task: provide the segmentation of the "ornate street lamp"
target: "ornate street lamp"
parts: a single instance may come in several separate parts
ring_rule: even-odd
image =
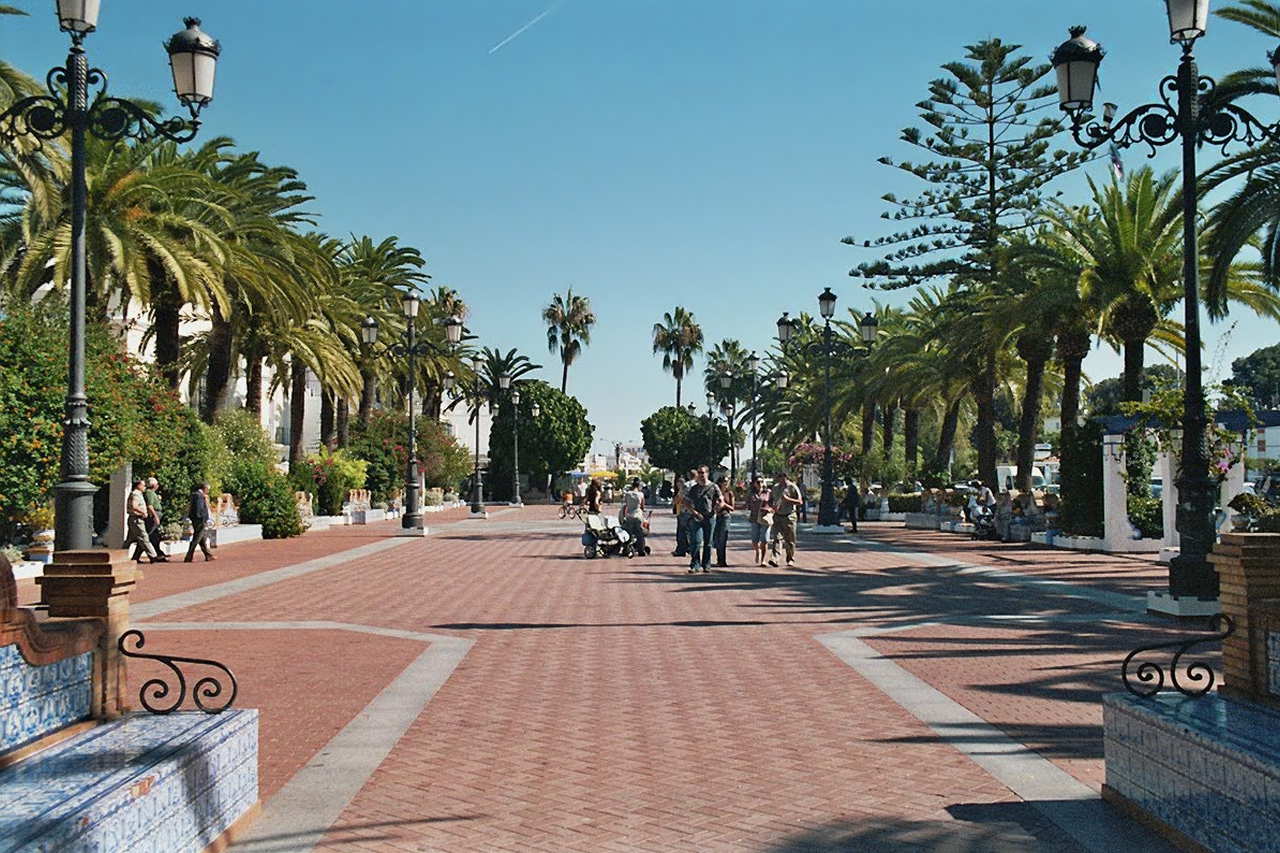
[[[777,336],[780,343],[785,345],[790,341],[794,334],[796,321],[790,318],[788,312],[784,312],[777,322]]]
[[[56,11],[60,28],[70,35],[72,43],[65,66],[52,69],[46,77],[48,94],[21,98],[0,114],[0,139],[11,141],[22,134],[43,141],[70,135],[70,320],[68,378],[59,482],[55,485],[55,549],[59,551],[90,549],[93,537],[93,498],[96,488],[89,482],[88,403],[84,387],[87,193],[86,180],[86,134],[111,142],[128,137],[141,141],[162,138],[181,143],[192,140],[199,130],[199,111],[212,100],[214,71],[220,50],[219,43],[199,30],[199,19],[186,18],[187,29],[174,35],[167,44],[177,94],[192,118],[157,120],[146,109],[130,101],[108,96],[106,72],[89,67],[83,44],[84,37],[97,29],[100,0],[57,0]],[[199,52],[198,73],[190,79],[182,76],[186,61],[187,54]],[[98,88],[90,102],[89,86]]]
[[[474,463],[471,510],[473,516],[485,516],[483,505],[483,489],[481,478],[479,446],[480,442],[480,417],[483,400],[483,388],[481,376],[482,360],[476,356],[472,361],[474,380],[475,405],[474,410],[475,432]]]
[[[789,382],[789,375],[785,372],[779,372],[775,378],[775,385],[778,390],[784,390],[788,388]]]
[[[748,358],[747,366],[751,374],[752,386],[751,409],[752,431],[752,454],[751,471],[752,481],[756,478],[758,470],[757,455],[758,455],[757,444],[758,389],[758,376],[761,360],[754,350]]]
[[[1232,141],[1250,145],[1280,141],[1280,124],[1265,126],[1249,112],[1232,103],[1215,104],[1211,97],[1216,85],[1212,79],[1199,74],[1193,51],[1195,41],[1206,33],[1209,9],[1209,0],[1166,0],[1171,42],[1181,45],[1182,56],[1176,74],[1164,77],[1158,85],[1159,102],[1138,106],[1117,121],[1115,105],[1106,104],[1100,121],[1090,115],[1103,49],[1085,37],[1085,27],[1071,27],[1071,38],[1053,51],[1052,62],[1057,72],[1061,108],[1070,119],[1070,130],[1077,143],[1089,151],[1109,143],[1121,148],[1141,143],[1154,155],[1156,148],[1180,140],[1182,151],[1184,321],[1186,368],[1176,527],[1180,535],[1181,553],[1171,561],[1168,594],[1173,599],[1214,599],[1218,594],[1218,578],[1206,557],[1216,541],[1215,516],[1217,485],[1210,476],[1206,442],[1207,422],[1202,384],[1196,178],[1196,150],[1201,145],[1225,149]],[[1268,54],[1280,82],[1280,55]]]
[[[822,356],[824,368],[824,407],[825,411],[824,456],[818,518],[814,532],[833,533],[841,531],[834,493],[834,476],[831,372],[833,356],[837,350],[851,354],[856,351],[846,343],[833,340],[831,323],[836,311],[837,296],[828,286],[818,295],[819,311],[824,323],[822,338],[807,345],[806,350]],[[878,329],[878,321],[870,311],[859,320],[859,332],[862,342],[868,346],[874,342]],[[794,333],[796,324],[785,312],[777,323],[779,341],[784,351]],[[784,390],[788,383],[788,376],[781,372],[775,379],[778,390]]]
[[[519,482],[519,429],[521,396],[518,389],[512,391],[511,397],[513,408],[513,479],[512,483],[513,493],[512,505],[523,506],[520,493]]]
[[[448,357],[454,355],[454,346],[461,340],[461,324],[453,317],[445,322],[447,346],[441,347],[428,340],[417,340],[416,320],[421,303],[415,292],[407,291],[402,294],[401,306],[406,322],[406,329],[401,342],[388,345],[383,352],[408,360],[408,431],[404,489],[405,495],[402,527],[407,530],[416,530],[422,526],[416,453],[417,448],[415,391],[417,374],[416,361],[419,356],[434,354]],[[374,317],[368,316],[361,324],[361,340],[370,350],[377,342],[380,330],[379,324]],[[444,390],[451,390],[453,383],[453,374],[449,372],[441,379]],[[457,328],[452,327],[454,322],[458,322]]]

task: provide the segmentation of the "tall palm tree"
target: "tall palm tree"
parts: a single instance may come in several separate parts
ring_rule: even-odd
[[[740,425],[752,415],[752,381],[745,367],[751,355],[737,339],[725,339],[715,345],[707,355],[707,363],[704,373],[704,382],[707,393],[716,400],[726,417],[731,442],[730,455],[731,473],[736,473],[738,462],[738,450],[744,437]],[[728,380],[727,388],[721,380],[723,376]]]
[[[652,330],[653,353],[663,355],[663,368],[671,373],[676,381],[676,407],[681,406],[681,383],[688,370],[692,369],[694,356],[702,351],[704,338],[702,330],[692,313],[677,305],[673,311],[664,313],[662,321],[654,325]]]
[[[570,287],[565,295],[553,294],[552,301],[542,310],[542,319],[546,323],[548,350],[553,353],[559,352],[562,363],[562,382],[561,391],[567,393],[567,376],[570,365],[577,359],[584,347],[590,344],[590,332],[597,319],[586,296],[574,295]]]
[[[1080,294],[1098,308],[1099,332],[1124,350],[1124,400],[1140,401],[1145,344],[1181,295],[1182,240],[1181,235],[1181,200],[1176,190],[1177,175],[1173,171],[1158,176],[1148,166],[1134,171],[1124,180],[1100,186],[1091,179],[1092,207],[1083,209],[1054,204],[1047,218],[1058,233],[1056,241],[1081,266]]]

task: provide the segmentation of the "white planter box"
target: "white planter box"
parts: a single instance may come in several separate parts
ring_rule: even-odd
[[[263,538],[261,524],[239,524],[216,529],[216,542],[220,546],[237,542],[259,540]],[[184,550],[187,544],[183,542]]]
[[[893,512],[882,512],[880,516],[880,520],[885,521],[905,521],[907,513]]]
[[[867,509],[865,512],[865,521],[879,521],[881,517],[881,513],[879,509]]]
[[[940,517],[934,513],[905,513],[903,518],[906,528],[911,529],[935,530],[939,529]]]
[[[331,516],[312,516],[312,529],[324,529],[335,526],[344,526],[350,524],[348,515],[335,515]]]
[[[371,509],[367,510],[356,510],[352,511],[352,519],[351,523],[357,525],[363,525],[386,520],[387,516],[384,510]]]

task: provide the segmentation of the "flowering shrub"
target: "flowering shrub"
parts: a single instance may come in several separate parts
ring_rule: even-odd
[[[311,454],[291,472],[291,481],[296,489],[314,494],[318,515],[340,515],[349,490],[365,488],[369,463],[342,450],[331,451],[323,449],[317,454]]]
[[[821,467],[825,462],[825,448],[822,443],[812,442],[803,442],[796,445],[787,461],[788,467],[792,470],[798,470],[807,465],[813,465]],[[856,462],[857,458],[855,454],[833,445],[832,452],[832,461],[834,474],[840,478],[852,477],[856,475]]]
[[[299,535],[304,531],[295,499],[287,479],[272,467],[260,461],[238,460],[232,463],[223,487],[237,497],[239,517],[242,522],[262,524],[264,538],[286,538]]]

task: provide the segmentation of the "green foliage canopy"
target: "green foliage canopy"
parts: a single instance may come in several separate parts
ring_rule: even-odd
[[[575,469],[581,463],[591,446],[594,428],[588,419],[588,412],[577,399],[539,380],[518,382],[521,397],[519,419],[519,458],[521,471],[527,473],[531,483],[542,484],[548,476]],[[489,484],[498,498],[510,497],[513,453],[513,407],[508,396],[503,398],[491,427],[489,446],[490,466]],[[540,410],[538,418],[532,418],[532,407],[536,403]]]
[[[685,407],[667,406],[661,408],[642,421],[641,430],[644,446],[652,464],[681,474],[704,463],[713,467],[729,453],[730,439],[728,429],[717,421],[713,424],[706,415],[698,416]]]

